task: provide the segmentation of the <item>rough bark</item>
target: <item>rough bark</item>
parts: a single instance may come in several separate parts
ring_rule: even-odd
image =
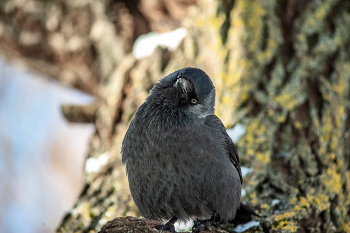
[[[95,120],[96,131],[91,141],[89,157],[97,157],[102,154],[109,154],[109,163],[98,172],[86,174],[86,185],[73,209],[64,218],[57,232],[98,232],[106,222],[118,216],[138,215],[129,194],[125,173],[120,160],[121,141],[129,123],[138,106],[143,102],[153,84],[163,76],[185,66],[195,66],[203,69],[212,77],[217,90],[217,114],[228,127],[241,123],[247,128],[237,145],[242,164],[254,169],[244,180],[245,196],[242,201],[252,203],[263,217],[260,226],[249,231],[280,232],[350,232],[350,90],[350,2],[337,0],[312,1],[292,0],[271,1],[265,0],[227,0],[223,1],[205,0],[198,1],[198,8],[191,8],[182,23],[188,30],[188,34],[177,50],[172,53],[159,47],[152,56],[138,61],[130,54],[131,44],[137,33],[128,31],[136,16],[129,13],[114,19],[111,15],[129,11],[127,7],[107,8],[109,2],[93,0],[88,3],[71,5],[66,1],[50,1],[28,0],[26,4],[18,6],[16,1],[7,1],[0,3],[0,52],[12,59],[20,60],[30,67],[67,83],[65,72],[70,74],[71,85],[100,97],[98,104],[84,111],[81,107],[74,109],[78,114],[67,114],[73,119],[80,114],[85,121]],[[71,50],[75,35],[84,42],[77,50]],[[46,7],[44,12],[35,7],[28,10],[23,6],[30,3]],[[55,47],[55,34],[64,39],[63,47]],[[82,26],[75,19],[87,18]],[[281,200],[278,204],[272,204],[273,199]],[[150,14],[146,21],[152,26]],[[52,19],[57,14],[62,16]]]
[[[130,217],[122,218],[116,218],[104,225],[99,233],[131,233],[144,232],[155,233],[160,232],[169,233],[169,231],[159,230],[155,229],[161,224],[160,222],[155,220],[145,219],[144,218],[140,219],[133,217],[128,216]],[[208,229],[204,230],[203,233],[209,233],[207,232],[216,233],[227,233],[227,231],[213,227],[208,227]]]

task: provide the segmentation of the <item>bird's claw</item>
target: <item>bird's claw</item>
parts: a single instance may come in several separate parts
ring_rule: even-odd
[[[198,233],[205,230],[206,226],[200,222],[195,222],[193,227],[192,228],[192,233]]]
[[[192,229],[192,233],[198,233],[205,230],[206,229],[210,226],[217,227],[215,228],[220,228],[220,222],[213,221],[213,219],[209,219],[211,220],[196,221],[193,226]]]
[[[165,225],[160,225],[155,229],[159,230],[163,230],[170,231],[172,233],[176,233],[175,228],[173,224],[163,224]]]

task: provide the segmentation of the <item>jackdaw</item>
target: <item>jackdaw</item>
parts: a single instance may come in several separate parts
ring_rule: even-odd
[[[122,161],[126,167],[131,195],[142,216],[158,220],[170,220],[164,225],[160,225],[159,229],[168,230],[175,233],[174,224],[177,220],[182,221],[197,219],[192,230],[199,232],[209,225],[219,226],[219,222],[226,222],[230,220],[234,223],[244,223],[250,221],[255,212],[240,203],[242,176],[237,151],[224,126],[219,118],[214,115],[215,95],[215,89],[211,80],[205,72],[199,69],[187,67],[179,70],[165,77],[155,84],[145,102],[139,107],[127,131],[122,144]]]

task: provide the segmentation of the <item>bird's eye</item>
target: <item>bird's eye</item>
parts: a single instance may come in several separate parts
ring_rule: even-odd
[[[192,100],[191,98],[191,102],[192,104],[196,104],[197,103],[197,99],[193,98]]]

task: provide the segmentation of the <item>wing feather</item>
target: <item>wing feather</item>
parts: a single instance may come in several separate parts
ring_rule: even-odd
[[[223,124],[219,118],[214,115],[210,115],[205,118],[204,124],[205,124],[214,128],[218,130],[220,130],[220,132],[224,138],[224,140],[225,146],[229,156],[230,160],[233,164],[239,174],[242,185],[243,180],[238,154],[238,153],[232,140],[227,133],[225,128]]]

